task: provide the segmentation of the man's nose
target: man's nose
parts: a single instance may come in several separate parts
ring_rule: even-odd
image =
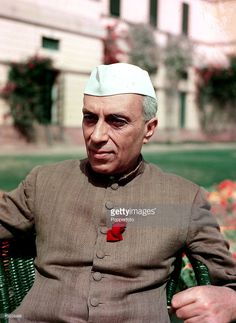
[[[103,121],[98,121],[96,124],[94,129],[91,135],[91,140],[96,143],[99,143],[108,141],[108,125]]]

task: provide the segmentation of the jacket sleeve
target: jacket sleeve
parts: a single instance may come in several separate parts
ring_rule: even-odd
[[[34,225],[34,216],[35,190],[35,184],[37,176],[38,167],[35,167],[29,174],[26,178],[18,187],[18,188],[8,193],[4,193],[2,197],[0,197],[0,239],[11,238],[16,235],[19,235],[32,229]]]
[[[193,257],[203,262],[208,268],[210,275],[211,281],[213,285],[224,285],[232,288],[236,290],[236,262],[229,251],[229,246],[220,232],[220,229],[215,219],[210,211],[210,205],[207,201],[204,190],[200,188],[195,197],[192,207],[192,211],[187,239],[187,250],[191,255]]]

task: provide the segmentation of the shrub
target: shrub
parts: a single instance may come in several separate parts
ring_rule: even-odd
[[[51,117],[51,88],[55,77],[55,73],[52,73],[52,61],[48,58],[35,56],[30,58],[25,62],[19,63],[11,63],[8,75],[8,81],[5,87],[1,91],[1,96],[9,102],[11,114],[13,118],[15,127],[25,136],[28,141],[34,141],[35,137],[34,124],[36,121],[40,124],[49,124]]]
[[[212,206],[212,212],[215,217],[220,225],[221,231],[225,238],[229,243],[230,247],[230,251],[232,252],[234,258],[236,259],[236,182],[229,180],[225,180],[215,187],[209,192],[208,199]],[[195,276],[192,267],[188,261],[187,257],[184,254],[183,259],[183,267],[181,273],[181,277],[179,290],[196,285]]]

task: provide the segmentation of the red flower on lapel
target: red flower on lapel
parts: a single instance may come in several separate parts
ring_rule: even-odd
[[[107,231],[107,242],[114,242],[123,240],[122,234],[125,230],[126,226],[126,222],[120,222],[112,225],[112,228]]]

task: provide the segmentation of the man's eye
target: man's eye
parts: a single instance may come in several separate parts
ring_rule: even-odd
[[[86,113],[83,117],[83,121],[87,123],[92,123],[97,121],[97,117],[93,115],[87,114]]]
[[[110,125],[111,125],[118,128],[119,127],[121,127],[127,124],[127,121],[126,120],[121,118],[111,117],[108,121]]]

